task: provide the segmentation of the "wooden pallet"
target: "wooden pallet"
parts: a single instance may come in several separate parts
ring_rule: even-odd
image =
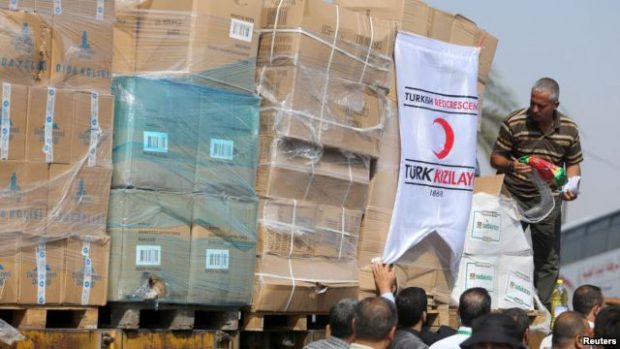
[[[98,325],[98,307],[44,306],[39,306],[35,305],[29,306],[0,306],[0,318],[12,326],[22,330],[31,330],[61,328],[65,329],[97,329]]]
[[[250,332],[255,331],[261,332],[266,331],[305,331],[315,329],[319,330],[324,329],[328,322],[328,316],[324,314],[286,313],[255,313],[250,312],[242,314],[242,323],[241,330]]]
[[[437,330],[442,326],[448,326],[454,328],[458,328],[458,318],[456,308],[450,307],[446,304],[440,304],[442,305],[429,306],[427,309],[427,321],[426,325],[433,331]]]
[[[157,305],[141,303],[110,303],[103,308],[100,318],[100,327],[127,329],[153,329],[176,330],[192,330],[196,329],[211,330],[236,331],[239,327],[239,310],[225,310],[193,305],[161,304]]]

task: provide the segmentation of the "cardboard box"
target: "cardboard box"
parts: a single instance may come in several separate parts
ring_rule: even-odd
[[[502,309],[506,309],[516,307],[528,310],[534,310],[534,304],[533,296],[536,291],[534,287],[534,265],[532,256],[512,256],[504,255],[500,257],[500,272],[497,279],[498,284],[497,287],[498,291],[497,308]]]
[[[136,44],[139,21],[139,17],[136,12],[116,8],[116,19],[113,28],[113,56],[112,71],[114,76],[129,75],[135,74],[136,62]]]
[[[239,198],[198,194],[194,196],[193,219],[191,234],[190,277],[188,303],[222,306],[236,306],[249,305],[251,301],[251,293],[256,260],[256,223],[257,201],[252,198]]]
[[[196,171],[194,183],[194,192],[222,193],[237,196],[255,196],[256,176],[259,148],[259,99],[253,95],[239,94],[212,89],[203,95],[204,100],[199,120],[198,143],[196,158]]]
[[[64,242],[61,240],[49,240],[41,236],[29,235],[23,234],[20,242],[19,281],[19,291],[18,304],[60,304],[62,301],[62,291],[64,280]],[[45,272],[40,270],[40,266],[45,268]]]
[[[49,83],[52,43],[52,27],[50,22],[46,22],[43,18],[34,14],[17,11],[0,10],[0,45],[0,75],[3,81],[26,85],[40,85]]]
[[[69,235],[88,236],[103,236],[106,232],[106,220],[108,209],[112,169],[82,166],[78,165],[50,165],[49,197],[48,220],[47,234],[56,237],[65,237]]]
[[[71,162],[84,164],[90,167],[95,166],[99,167],[112,168],[112,154],[114,107],[114,97],[109,95],[104,95],[89,93],[78,93],[76,92],[74,96],[74,118],[73,131],[71,135]],[[94,130],[95,135],[92,134]]]
[[[111,76],[113,49],[113,21],[97,21],[87,17],[73,16],[55,16],[54,21],[54,44],[52,49],[51,70],[51,83],[58,88],[67,88],[98,91],[109,94],[111,86]]]
[[[468,46],[476,46],[481,48],[479,63],[478,77],[481,82],[486,83],[498,43],[497,39],[487,32],[480,28],[472,21],[460,14],[454,15],[434,8],[420,0],[390,0],[381,2],[370,0],[334,0],[336,4],[352,10],[367,13],[372,16],[388,20],[394,20],[399,22],[398,30],[408,32],[451,43]],[[392,98],[396,99],[395,78],[389,91]]]
[[[35,0],[0,0],[0,9],[5,10],[11,10],[15,11],[17,10],[22,11],[31,12],[35,10]]]
[[[162,302],[173,303],[186,303],[188,294],[190,249],[190,224],[192,212],[192,201],[191,196],[169,193],[133,190],[113,190],[111,193],[108,223],[108,232],[112,240],[110,262],[109,301],[138,302],[150,299],[156,299]]]
[[[355,210],[348,210],[344,208],[317,204],[313,202],[308,202],[288,200],[276,200],[266,199],[260,201],[258,245],[258,255],[269,254],[281,256],[299,258],[318,257],[332,258],[337,260],[356,259],[360,225],[363,212]]]
[[[366,206],[369,180],[369,159],[334,149],[322,149],[312,144],[283,138],[273,140],[265,136],[261,141],[261,154],[257,182],[257,193],[263,197],[292,199],[316,202],[322,204],[358,210],[362,210]]]
[[[30,231],[41,235],[45,234],[47,207],[48,183],[48,165],[41,163],[32,163],[20,161],[9,161],[0,161],[0,233]]]
[[[0,250],[0,303],[5,304],[12,304],[17,303],[18,299],[19,289],[19,250],[18,248],[20,239],[18,233],[11,233],[3,231],[0,235],[0,243],[2,247]]]
[[[64,240],[65,245],[63,286],[62,299],[62,304],[89,305],[105,305],[107,301],[108,283],[108,273],[110,250],[110,241],[109,237],[90,237],[86,236],[78,237],[73,236]]]
[[[110,22],[114,20],[114,0],[36,0],[36,11],[45,17],[54,16],[54,18],[84,18],[84,20],[93,21],[106,21]],[[19,1],[21,5],[22,0]]]
[[[253,31],[260,26],[261,2],[230,2],[224,3],[213,0],[184,0],[180,1],[154,0],[126,7],[117,12],[125,19],[125,23],[139,23],[133,35],[135,39],[120,40],[117,44],[123,47],[115,52],[136,52],[135,67],[127,67],[135,60],[130,58],[116,64],[123,72],[148,73],[166,73],[185,76],[191,75],[209,81],[250,91],[254,91],[254,76],[258,43],[258,35]],[[131,24],[124,29],[135,27]],[[125,33],[129,32],[121,29]]]
[[[378,155],[384,118],[385,98],[382,93],[373,92],[366,85],[329,75],[317,70],[304,67],[260,67],[258,87],[260,93],[265,97],[261,117],[261,129],[278,137],[285,136],[347,150],[355,153],[373,156]]]
[[[301,259],[291,259],[268,255],[263,255],[257,259],[257,266],[251,311],[326,313],[339,300],[343,298],[356,298],[358,291],[358,281],[357,263],[352,260],[333,261],[321,258]]]
[[[492,301],[491,308],[496,310],[498,300],[501,296],[497,289],[497,279],[501,273],[500,260],[500,256],[479,256],[463,255],[460,262],[457,281],[453,290],[451,298],[451,304],[458,305],[458,301],[461,294],[467,289],[475,287],[480,287],[484,288],[489,292]]]
[[[2,88],[0,91],[1,114],[0,125],[1,134],[0,132],[0,160],[25,160],[26,138],[26,125],[28,105],[28,91],[26,86],[12,84],[6,83],[2,83]]]
[[[71,135],[73,131],[74,115],[74,92],[67,90],[60,90],[52,88],[29,88],[26,156],[27,161],[69,164],[71,161]],[[47,145],[45,139],[46,127],[50,130],[51,141]],[[47,112],[48,108],[53,111],[50,119]]]
[[[368,17],[364,14],[356,13],[319,0],[286,1],[270,0],[264,2],[263,17],[263,27],[265,31],[261,36],[258,62],[259,66],[275,64],[280,65],[294,65],[312,68],[325,73],[369,85],[388,88],[391,74],[393,48],[396,31],[394,22]],[[285,29],[301,29],[302,32],[286,32]],[[276,33],[272,31],[276,27]]]
[[[169,191],[191,193],[193,188],[198,137],[198,126],[202,111],[204,87],[185,83],[180,83],[169,80],[160,80],[134,77],[114,78],[115,111],[114,150],[113,154],[114,170],[113,187],[130,187],[167,190]]]

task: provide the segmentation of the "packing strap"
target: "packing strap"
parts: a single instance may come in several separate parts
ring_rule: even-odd
[[[37,269],[37,304],[46,304],[46,280],[47,274],[46,251],[46,246],[44,242],[40,242],[37,246],[35,250],[35,254]]]
[[[45,118],[44,127],[44,144],[43,151],[46,156],[46,162],[49,163],[53,162],[54,152],[53,132],[54,126],[55,101],[56,95],[56,89],[52,87],[48,87],[46,106]]]
[[[97,150],[101,137],[102,131],[99,122],[99,93],[92,91],[91,95],[90,130],[90,141],[88,155],[88,167],[95,167],[97,160]]]
[[[89,305],[90,296],[92,285],[92,260],[90,254],[91,245],[90,241],[85,240],[82,247],[81,251],[81,255],[83,260],[83,275],[82,286],[81,305]]]
[[[61,15],[62,13],[62,1],[60,0],[53,0],[53,14],[56,15]]]
[[[13,11],[17,10],[19,5],[18,4],[18,0],[10,0],[9,3],[9,9]]]
[[[368,16],[371,36],[370,35],[370,40],[368,49],[367,54],[362,72],[360,76],[359,83],[362,83],[365,75],[372,50],[372,48],[374,44],[374,29],[373,20],[372,16]]]
[[[293,200],[293,204],[292,219],[290,233],[290,242],[288,258],[289,273],[291,282],[291,291],[286,305],[284,309],[285,312],[289,310],[294,294],[296,287],[296,283],[294,274],[293,270],[292,261],[291,257],[292,257],[294,246],[295,230],[296,220],[297,200]]]
[[[96,20],[101,21],[105,20],[104,19],[105,9],[105,0],[97,0],[96,15]]]
[[[330,72],[332,65],[335,52],[336,45],[338,38],[340,27],[340,7],[336,5],[336,28],[334,32],[334,36],[333,41],[331,46],[331,50],[325,74],[325,80],[324,82],[321,100],[321,105],[319,123],[317,133],[318,140],[320,144],[323,131],[323,123],[326,105],[328,101],[328,94],[330,79]]]
[[[1,118],[0,123],[0,160],[7,160],[9,155],[9,144],[11,128],[11,84],[3,82],[2,85]]]

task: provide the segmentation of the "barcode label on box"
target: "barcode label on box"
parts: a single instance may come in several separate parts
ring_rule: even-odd
[[[216,159],[233,160],[234,152],[234,142],[229,140],[217,139],[211,139],[210,144],[210,157]]]
[[[253,35],[253,28],[254,24],[250,22],[243,21],[238,19],[232,18],[231,21],[230,32],[229,36],[231,38],[247,42],[251,42]]]
[[[162,153],[168,153],[168,134],[163,132],[144,131],[143,136],[143,147],[144,151]]]
[[[217,270],[228,270],[229,266],[229,250],[223,249],[206,249],[206,269]]]
[[[161,266],[161,246],[155,245],[136,245],[136,266]]]

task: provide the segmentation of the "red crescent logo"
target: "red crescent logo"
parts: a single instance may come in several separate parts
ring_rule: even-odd
[[[448,122],[444,119],[439,117],[434,120],[432,124],[438,124],[443,128],[445,135],[445,143],[443,149],[439,152],[432,151],[436,155],[438,159],[444,159],[451,151],[454,144],[454,133],[452,128]]]

